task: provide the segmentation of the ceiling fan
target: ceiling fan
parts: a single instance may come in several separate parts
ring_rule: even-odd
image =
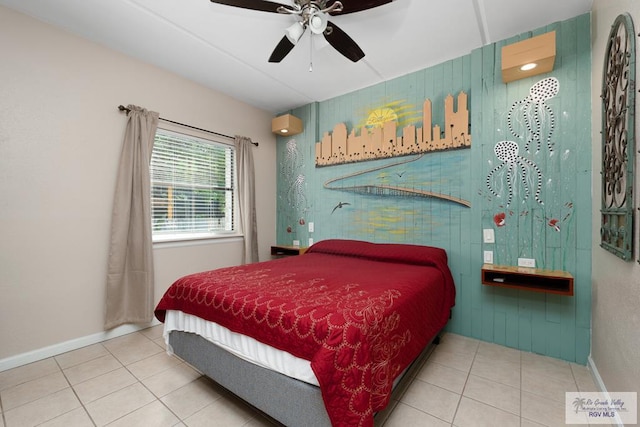
[[[308,27],[313,34],[322,34],[329,44],[351,61],[356,62],[363,58],[365,54],[353,39],[335,24],[328,20],[328,15],[342,15],[361,11],[373,8],[392,2],[394,0],[344,0],[340,1],[330,0],[293,0],[294,4],[290,6],[284,4],[263,0],[209,0],[214,3],[259,11],[295,15],[299,20],[285,30],[285,35],[277,45],[269,58],[269,62],[276,63],[281,62],[293,48]]]

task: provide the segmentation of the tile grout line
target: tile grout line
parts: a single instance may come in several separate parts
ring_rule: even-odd
[[[62,368],[58,360],[57,360],[54,355],[53,359],[56,364],[60,370],[60,371],[72,392],[78,401],[84,411],[87,415],[95,427],[97,424],[85,406],[82,400],[81,400],[66,374]],[[51,420],[53,420],[72,411],[69,411],[68,410],[68,412],[58,415]]]
[[[126,365],[114,354],[105,346],[105,348],[122,366],[127,372],[131,374],[136,381],[138,383],[153,396],[155,401],[157,401],[165,407],[172,414],[179,420],[178,424],[183,423],[183,420],[170,408],[151,390],[129,369],[128,365]],[[133,413],[138,410],[147,406],[155,402],[151,402],[146,404],[141,407],[136,409],[113,420],[107,424],[107,426]],[[139,331],[134,333],[139,333],[151,342],[157,345],[155,341],[143,334]],[[136,363],[149,358],[155,356],[155,354],[131,363],[130,364]],[[122,390],[127,387],[113,392],[108,394],[112,394]],[[167,351],[163,347],[162,351]]]
[[[393,413],[400,404],[406,405],[410,407],[426,414],[431,415],[425,412],[406,403],[402,402],[402,399],[404,396],[415,382],[416,381],[423,381],[418,378],[418,373],[426,366],[436,349],[439,344],[435,344],[431,342],[425,358],[419,362],[420,366],[416,367],[415,371],[413,372],[409,383],[404,386],[400,393],[395,400],[393,407],[386,417],[384,421],[380,427],[384,427],[387,423],[391,417]],[[440,341],[443,336],[439,336]],[[411,366],[407,369],[411,370]],[[392,392],[393,395],[393,389]]]
[[[5,417],[5,412],[7,411],[4,411],[2,399],[1,394],[0,392],[0,408],[2,423],[3,426],[7,426],[6,418]]]
[[[475,357],[477,353],[478,347],[476,347],[473,356],[472,362],[469,368],[466,373],[465,383],[463,387],[462,391],[459,395],[460,397],[456,406],[451,423],[433,414],[427,412],[408,403],[397,401],[414,409],[447,423],[451,426],[454,426],[453,422],[457,413],[463,395],[464,389],[468,381]],[[423,382],[437,388],[456,394],[458,394],[448,389],[438,385],[420,379],[416,377],[412,380],[412,385],[415,380]],[[428,364],[431,357],[434,354],[438,347],[435,347],[431,352],[428,357],[424,362],[423,367]],[[464,372],[456,368],[450,367],[445,365],[441,365],[462,372]],[[453,353],[460,354],[464,353],[455,352]],[[438,362],[430,362],[432,363],[439,364]]]
[[[59,372],[62,375],[68,386],[59,390],[23,403],[7,411],[2,410],[2,420],[5,427],[9,427],[8,422],[5,416],[7,412],[15,410],[23,406],[35,403],[40,400],[69,388],[72,392],[85,412],[89,415],[81,400],[79,398],[74,389],[55,356],[52,356],[42,360],[51,359],[55,364],[58,370],[58,372],[54,372],[42,375],[38,377],[23,381],[4,390],[9,390],[12,388],[18,387],[27,383],[41,379]],[[52,418],[42,421],[39,425],[56,419],[73,411],[79,408],[75,408],[68,411],[58,414]],[[88,418],[92,421],[95,427],[95,423],[91,417]],[[0,406],[2,400],[0,395]]]
[[[126,370],[137,380],[137,382],[141,384],[155,399],[157,401],[162,405],[172,414],[179,420],[179,423],[183,423],[184,420],[161,400],[161,397],[158,396],[144,384],[142,380],[136,377],[133,372],[130,371],[128,367],[123,365]],[[119,419],[124,417],[154,402],[151,402],[131,412],[120,417]],[[186,384],[176,390],[186,387],[189,384]],[[115,420],[111,422],[115,422]],[[184,363],[186,362],[181,362]]]
[[[171,414],[175,416],[178,421],[176,425],[183,424],[185,420],[163,402],[161,398],[167,396],[158,396],[144,384],[143,380],[138,378],[120,359],[107,348],[107,350],[121,364],[123,368],[127,370],[137,382],[148,391],[154,398],[154,400],[158,402],[166,408]],[[155,402],[151,402],[114,420],[109,423],[110,424],[131,414],[136,411],[149,405]],[[160,347],[165,354],[167,349],[159,345],[152,339],[146,335],[142,334],[147,339]],[[191,366],[177,356],[171,356],[176,358],[180,363],[180,365],[184,365]],[[134,362],[130,363],[130,365],[155,356],[155,354]],[[247,420],[247,423],[259,416],[259,413],[255,413],[254,416]],[[205,406],[205,408],[213,404],[224,396],[221,395],[219,398]],[[179,390],[189,385],[189,383],[173,391]],[[196,370],[201,376],[205,376],[201,372]],[[201,377],[197,377],[192,382],[196,381]],[[168,368],[161,372],[166,371],[171,368]],[[205,409],[203,407],[199,410]],[[116,393],[113,392],[109,394]],[[188,416],[195,415],[192,414]],[[153,375],[159,374],[157,373]]]
[[[519,378],[520,382],[519,393],[519,415],[520,425],[522,425],[523,416],[522,415],[523,410],[522,412],[523,386],[523,355],[522,351],[520,351],[519,358]]]
[[[130,367],[137,363],[150,359],[156,356],[166,350],[161,343],[142,333],[138,332],[145,337],[145,345],[147,340],[152,342],[160,348],[162,352],[144,356],[138,360],[132,361],[125,365],[116,355],[113,351],[103,345],[105,343],[99,343],[106,352],[96,357],[92,353],[88,353],[91,357],[80,362],[74,362],[62,370],[61,363],[67,364],[75,358],[70,358],[66,361],[62,359],[58,360],[57,356],[52,356],[53,361],[58,371],[63,374],[67,387],[69,387],[76,398],[80,406],[62,413],[56,415],[50,419],[41,422],[44,423],[51,422],[74,411],[80,407],[85,411],[93,426],[98,426],[97,422],[90,414],[85,404],[79,397],[76,386],[90,380],[90,378],[72,386],[65,370],[72,368],[108,355],[114,358],[117,362],[118,367],[105,373],[91,378],[96,378],[102,375],[106,375],[122,368],[132,376],[133,381],[130,385],[111,392],[101,398],[120,391],[124,388],[137,384],[149,392],[153,399],[149,402],[117,418],[110,421],[108,425],[114,423],[151,404],[158,404],[154,401],[159,401],[161,405],[167,409],[177,420],[174,426],[183,425],[185,421],[165,403],[162,399],[174,391],[184,388],[188,385],[202,377],[202,373],[196,370],[200,377],[196,378],[176,389],[164,394],[162,397],[158,396],[143,382],[154,375],[158,375],[172,368],[166,368],[161,364],[156,366],[162,369],[152,375],[148,375],[141,379],[134,375]],[[482,342],[477,341],[473,352],[463,352],[472,356],[471,363],[466,371],[459,371],[466,373],[464,382],[459,394],[459,399],[455,408],[451,422],[448,422],[424,410],[404,402],[399,401],[402,397],[411,387],[417,381],[425,382],[440,389],[450,391],[449,389],[419,378],[417,375],[424,367],[430,364],[440,364],[432,359],[433,356],[438,347],[434,346],[427,356],[421,363],[419,368],[396,402],[396,406],[401,403],[420,412],[439,419],[451,426],[455,426],[454,421],[461,407],[461,401],[469,385],[471,372],[475,362],[479,356],[486,356],[486,354],[480,355],[479,352]],[[525,391],[523,387],[524,371],[524,361],[528,359],[528,353],[518,350],[519,368],[518,372],[520,381],[519,392],[519,410],[518,417],[521,425],[523,421],[529,421],[539,423],[539,421],[523,417],[522,407],[522,403]],[[572,377],[573,386],[579,391],[578,380],[582,371],[575,368],[570,362],[566,362]],[[8,403],[4,401],[0,395],[0,411],[2,416],[1,421],[5,427],[10,427],[7,423],[6,412],[3,405]],[[253,409],[252,416],[242,426],[250,425],[253,420],[263,420],[262,413],[258,410]],[[118,352],[122,349],[121,356],[123,360],[127,359],[127,351],[130,346],[114,347],[114,351]],[[140,373],[142,375],[146,372],[153,372],[155,369],[150,369],[144,370],[142,365]],[[393,410],[385,419],[381,427],[385,425],[389,420],[393,412]],[[487,404],[476,399],[467,396],[467,399],[471,399],[477,402]],[[511,412],[493,405],[488,405],[503,411]],[[188,365],[180,358],[175,359],[181,363]],[[133,354],[137,357],[145,353],[141,352]],[[86,404],[88,405],[98,399],[96,399]],[[464,353],[461,351],[456,351],[456,353]],[[456,382],[460,384],[460,378]],[[185,419],[193,415],[189,414]],[[489,381],[494,381],[487,378],[485,378]],[[211,402],[206,406],[211,406]],[[80,357],[76,360],[82,360]],[[456,370],[456,368],[450,368]]]
[[[67,385],[65,388],[69,388],[76,398],[78,402],[94,426],[97,426],[97,423],[91,415],[84,403],[77,393],[75,386],[76,386],[92,379],[99,377],[101,375],[87,379],[77,384],[73,385],[70,381],[65,370],[90,362],[94,361],[105,355],[93,357],[71,365],[64,369],[56,357],[66,353],[61,353],[60,355],[52,356],[46,359],[51,359],[55,364],[58,370],[63,377]],[[166,407],[163,402],[136,377],[119,358],[102,343],[95,343],[100,345],[106,352],[116,360],[120,367],[126,369],[131,374],[133,378],[150,392],[152,396]],[[76,408],[71,410],[58,414],[52,418],[42,421],[45,423],[54,420],[79,408]],[[2,420],[5,427],[9,427],[7,423],[6,415],[6,411],[2,410]],[[13,409],[14,409],[37,401],[47,396],[40,397],[40,398],[26,402]],[[30,381],[34,381],[51,374],[49,374],[14,385],[13,388]],[[141,335],[151,342],[155,342],[154,341],[142,333]],[[181,418],[179,417],[168,408],[180,422],[182,422]],[[104,375],[121,368],[117,368],[101,374]],[[123,388],[109,393],[106,396],[122,390]],[[2,405],[1,397],[0,399],[0,405]],[[80,349],[72,350],[73,352]]]
[[[123,368],[132,375],[136,382],[149,391],[155,400],[159,401],[166,407],[155,394],[144,385],[141,380],[137,378],[121,360],[106,346],[102,343],[99,343],[109,355],[111,355],[118,363],[120,367],[104,373],[95,377],[90,378],[77,384],[78,385],[96,378],[102,375],[105,375],[113,372],[121,368]],[[78,400],[81,406],[95,427],[99,425],[97,423],[91,415],[83,401],[78,395],[74,385],[71,384],[69,379],[57,359],[52,357],[60,370],[72,391]],[[103,356],[98,356],[71,366],[69,368],[93,361]],[[95,401],[118,392],[129,386],[127,386],[111,392],[104,396],[102,396]],[[135,410],[109,422],[112,423],[134,412]],[[168,408],[175,417],[182,422],[182,420]],[[140,334],[150,341],[154,341],[143,334]],[[60,414],[52,419],[55,419],[65,414]],[[139,333],[137,332],[133,332],[132,334]]]
[[[427,412],[406,402],[402,402],[401,400],[398,400],[396,406],[397,408],[397,404],[402,404],[407,406],[420,412],[435,418],[444,422],[448,422],[447,421],[433,414]],[[405,391],[406,392],[415,381],[423,382],[429,385],[446,391],[451,392],[451,391],[445,388],[438,385],[429,383],[428,381],[424,381],[420,379],[415,376],[412,380]],[[433,352],[431,352],[425,361],[423,366],[427,364]],[[385,427],[384,426],[388,420],[387,418],[381,427]],[[391,415],[389,413],[389,418]],[[448,423],[451,424],[453,423]]]
[[[465,381],[465,383],[462,389],[460,394],[460,398],[456,407],[451,423],[452,427],[454,424],[454,422],[462,401],[463,395],[464,397],[464,392],[467,386],[473,365],[475,361],[479,347],[479,342],[475,343],[477,344],[474,352],[472,361],[470,366],[469,367]]]

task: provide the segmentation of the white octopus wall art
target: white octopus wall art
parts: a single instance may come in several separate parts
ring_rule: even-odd
[[[530,88],[529,94],[525,99],[514,102],[511,107],[508,113],[507,119],[509,131],[517,140],[525,141],[524,148],[526,152],[530,152],[530,145],[535,142],[536,148],[536,153],[540,151],[543,139],[545,140],[550,155],[553,155],[553,143],[551,140],[553,132],[555,128],[555,117],[553,111],[546,101],[556,96],[559,92],[559,81],[554,76],[540,80]]]
[[[507,197],[506,206],[510,207],[514,194],[514,183],[519,177],[524,193],[523,201],[527,200],[530,195],[532,188],[535,187],[534,196],[535,200],[540,204],[544,204],[540,198],[540,194],[542,185],[542,173],[536,164],[530,160],[519,155],[519,148],[518,144],[512,141],[500,141],[495,145],[494,150],[496,156],[501,163],[492,169],[487,176],[486,183],[489,190],[498,199],[506,186]],[[495,188],[497,183],[501,188]]]
[[[552,138],[555,127],[555,116],[552,109],[546,102],[559,94],[559,80],[553,76],[539,81],[532,86],[527,97],[512,104],[507,116],[507,123],[510,132],[517,141],[524,142],[524,149],[528,154],[532,145],[536,145],[536,155],[540,152],[544,141],[551,157],[554,153],[554,145]],[[523,202],[527,200],[533,192],[534,200],[541,205],[545,204],[541,198],[542,180],[542,172],[534,161],[520,155],[520,147],[516,141],[506,140],[496,143],[494,151],[499,163],[488,174],[486,180],[487,188],[493,196],[500,198],[502,194],[506,193],[506,207],[510,206],[519,187],[522,189]],[[519,183],[520,187],[515,186]]]
[[[306,177],[302,174],[298,174],[291,179],[289,186],[287,190],[287,199],[289,206],[296,209],[304,208],[306,204],[305,185]]]
[[[302,226],[304,223],[303,215],[308,208],[307,204],[306,189],[306,179],[305,175],[301,173],[304,166],[304,160],[302,155],[298,149],[297,143],[295,139],[290,139],[286,145],[286,152],[280,169],[286,188],[286,192],[284,192],[284,204],[288,207],[287,212],[294,212],[301,216],[298,221]]]

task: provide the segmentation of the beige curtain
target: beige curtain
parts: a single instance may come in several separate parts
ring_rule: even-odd
[[[252,150],[254,146],[250,138],[240,136],[236,136],[235,140],[237,171],[239,202],[238,204],[240,225],[244,234],[244,248],[242,260],[243,264],[258,262],[257,218],[256,218],[255,195],[255,177],[253,155]]]
[[[110,329],[126,323],[149,323],[153,318],[154,288],[150,195],[150,176],[149,167],[154,139],[159,117],[157,113],[129,104],[127,115],[128,119],[122,149],[117,179],[112,218],[106,294],[106,306],[105,329]]]

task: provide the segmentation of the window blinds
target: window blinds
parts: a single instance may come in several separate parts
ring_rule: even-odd
[[[152,224],[154,237],[176,235],[176,239],[187,234],[211,234],[234,231],[234,147],[184,134],[158,129],[155,139],[150,167],[152,207]]]

